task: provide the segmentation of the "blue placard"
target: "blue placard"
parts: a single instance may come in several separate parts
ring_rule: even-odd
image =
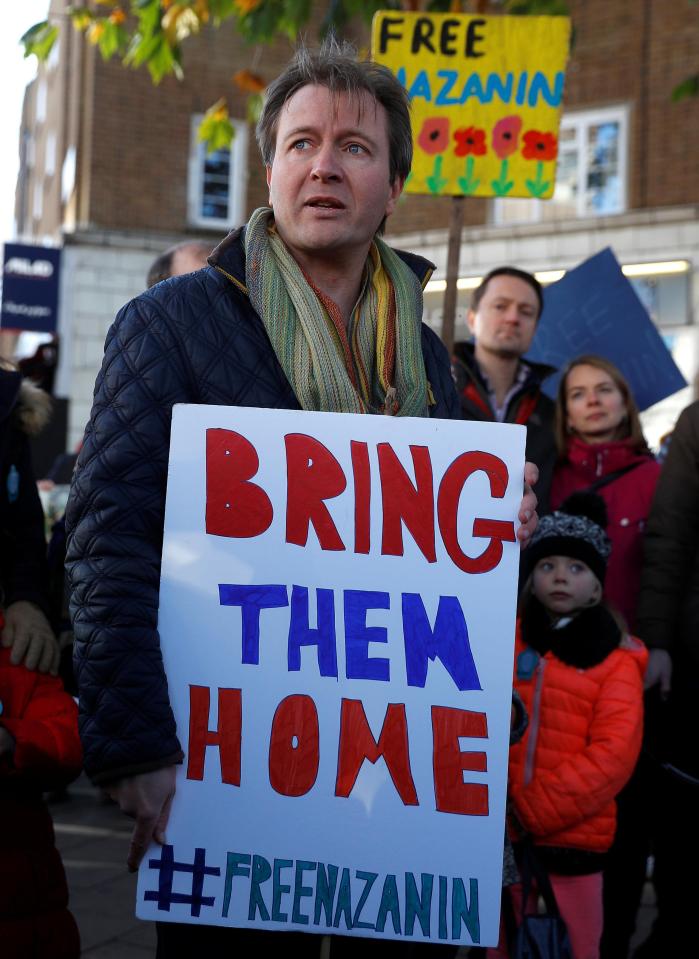
[[[545,289],[543,311],[532,346],[527,356],[530,360],[546,363],[559,369],[579,355],[590,353],[601,355],[617,365],[629,382],[640,410],[644,410],[686,386],[686,382],[661,336],[622,270],[611,249],[607,248],[568,272],[561,280]],[[556,374],[545,381],[544,388],[549,395],[555,396],[560,376]]]
[[[1,327],[5,328],[48,333],[54,333],[57,328],[58,298],[61,250],[31,245],[7,243],[4,246]]]

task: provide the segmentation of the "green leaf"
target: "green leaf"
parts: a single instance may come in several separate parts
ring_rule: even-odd
[[[115,54],[121,52],[126,48],[128,41],[128,35],[122,26],[113,23],[108,19],[103,22],[104,28],[98,42],[99,49],[103,59],[108,60]]]
[[[363,18],[365,21],[370,22],[376,12],[380,10],[397,10],[404,9],[404,4],[399,0],[344,0],[343,5],[344,5],[350,17],[355,16]]]
[[[78,30],[84,30],[92,21],[94,17],[93,13],[88,7],[80,7],[70,6],[69,11],[73,26]]]
[[[161,31],[154,35],[143,35],[138,33],[133,36],[129,48],[123,61],[125,65],[137,68],[145,64],[148,69],[154,84],[158,85],[164,76],[173,73],[181,80],[182,74],[178,49],[170,47],[166,40],[164,33]]]
[[[154,84],[159,84],[163,77],[170,73],[176,72],[174,53],[173,49],[168,45],[163,35],[161,35],[157,38],[157,42],[154,50],[147,62],[148,69]]]
[[[58,27],[52,25],[46,20],[36,24],[27,30],[20,40],[20,42],[24,47],[24,58],[35,55],[40,62],[44,62],[48,57],[55,42],[58,35]]]
[[[154,54],[162,38],[157,36],[144,36],[138,33],[133,36],[128,50],[124,59],[125,65],[137,68],[141,66],[149,60]]]
[[[294,43],[299,35],[308,25],[313,11],[312,0],[264,0],[256,8],[247,12],[236,11],[237,25],[240,32],[249,42],[266,43],[273,41],[282,32]],[[321,23],[319,31],[322,35],[335,26],[335,21],[330,15],[330,10]],[[338,2],[338,15],[342,20],[347,12],[347,3]]]
[[[254,94],[249,94],[246,105],[246,116],[248,121],[252,126],[256,125],[261,114],[264,100],[264,96],[263,93],[258,93]]]
[[[209,15],[217,26],[224,21],[235,15],[236,7],[234,0],[209,0]]]
[[[569,4],[564,0],[506,0],[505,7],[505,12],[509,14],[518,15],[569,15]]]
[[[139,32],[151,34],[160,31],[161,18],[162,12],[159,0],[137,0],[135,11],[138,17],[139,23],[138,28]]]
[[[677,102],[687,98],[694,97],[699,95],[699,74],[687,78],[675,87],[672,92],[671,96],[672,102]]]
[[[426,6],[426,11],[438,13],[442,12],[446,13],[451,12],[451,0],[431,0]]]
[[[234,128],[230,120],[225,101],[221,99],[207,110],[199,127],[197,136],[200,141],[205,143],[209,154],[221,149],[229,148],[234,136]]]

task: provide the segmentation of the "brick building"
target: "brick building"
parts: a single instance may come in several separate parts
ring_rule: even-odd
[[[149,262],[167,245],[190,236],[216,241],[266,200],[266,186],[254,138],[245,121],[245,97],[230,84],[233,71],[248,68],[271,80],[288,58],[291,46],[284,40],[272,47],[249,48],[226,26],[207,29],[184,45],[184,82],[170,77],[154,88],[145,71],[127,71],[116,61],[105,63],[82,36],[65,27],[58,46],[27,89],[20,139],[21,166],[17,190],[17,226],[20,239],[59,242],[64,246],[60,331],[64,345],[58,389],[71,398],[69,443],[79,440],[87,415],[104,336],[118,306],[143,289]],[[461,257],[457,334],[462,333],[469,291],[489,268],[507,262],[538,272],[562,271],[609,245],[637,284],[689,380],[699,368],[699,162],[699,98],[672,103],[671,90],[695,70],[699,57],[699,15],[690,4],[647,0],[570,0],[576,38],[566,80],[556,196],[553,201],[468,199]],[[449,199],[406,197],[389,223],[389,238],[432,259],[438,267],[426,296],[426,318],[439,330]],[[208,157],[195,135],[200,116],[224,92],[237,128],[232,149]],[[686,390],[646,414],[653,440],[690,397]],[[52,0],[52,12],[65,11],[66,0]]]

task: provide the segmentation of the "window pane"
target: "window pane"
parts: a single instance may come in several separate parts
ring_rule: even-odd
[[[202,202],[201,215],[206,218],[217,219],[227,219],[228,211],[228,203],[216,203],[208,199],[204,199]]]
[[[230,187],[230,151],[222,149],[208,155],[202,143],[202,182],[200,214],[205,219],[228,219],[228,214]]]
[[[568,148],[560,151],[556,172],[556,184],[553,198],[549,201],[542,201],[542,219],[547,220],[570,218],[577,216],[578,176],[578,150]]]
[[[622,188],[619,158],[620,125],[617,120],[589,126],[588,131],[586,155],[587,165],[585,204],[586,212],[597,214],[608,214],[620,212],[622,208]]]

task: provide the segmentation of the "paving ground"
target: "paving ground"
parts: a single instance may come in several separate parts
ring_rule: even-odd
[[[134,915],[136,876],[128,873],[125,863],[131,824],[114,805],[103,802],[94,788],[84,777],[70,787],[69,800],[51,806],[57,843],[62,855],[68,878],[70,894],[70,907],[78,923],[82,944],[82,956],[92,959],[144,959],[155,954],[155,934],[153,924],[140,921]]]
[[[58,844],[67,871],[71,900],[71,909],[78,923],[82,941],[82,956],[86,959],[144,959],[155,955],[155,937],[153,924],[137,920],[134,914],[136,877],[127,872],[125,864],[131,825],[114,805],[103,802],[84,776],[70,788],[69,800],[51,806]],[[648,933],[654,912],[653,895],[649,884],[641,911],[636,941],[641,941]]]

